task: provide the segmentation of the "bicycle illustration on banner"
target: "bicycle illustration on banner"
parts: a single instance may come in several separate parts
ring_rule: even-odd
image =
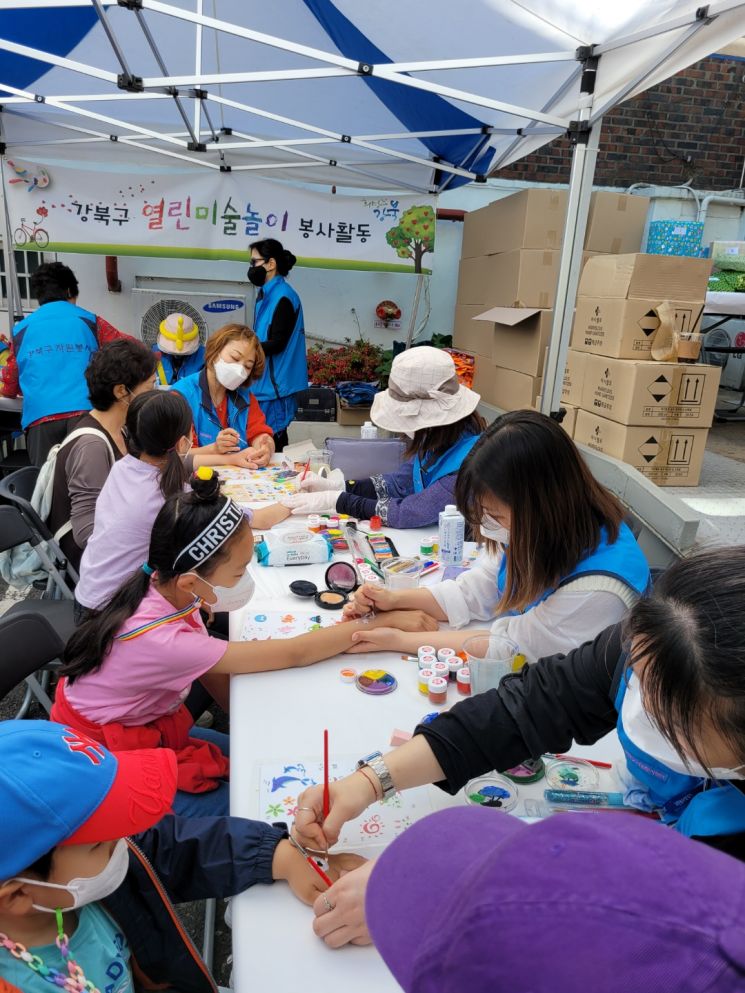
[[[49,234],[41,225],[41,221],[34,220],[30,225],[23,216],[20,220],[20,226],[16,228],[13,237],[16,248],[23,248],[29,244],[35,245],[40,250],[45,248],[49,243]],[[36,213],[43,219],[47,216],[48,210],[42,206],[36,209]]]

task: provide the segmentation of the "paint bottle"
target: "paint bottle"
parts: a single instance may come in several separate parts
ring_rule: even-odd
[[[420,545],[420,556],[425,559],[431,559],[434,554],[434,545],[431,539],[424,539]]]
[[[378,437],[378,428],[370,421],[365,421],[361,428],[360,435],[361,439],[374,439]]]
[[[370,518],[370,525],[371,531],[376,532],[380,531],[383,525],[382,519],[380,515],[372,515]]]
[[[435,675],[444,679],[447,681],[449,678],[449,667],[447,662],[443,662],[438,660],[430,667]]]
[[[312,514],[308,516],[308,529],[317,533],[321,527],[321,517],[317,514]]]
[[[418,675],[418,688],[420,693],[427,695],[429,688],[429,680],[434,674],[431,669],[424,668],[426,669],[420,669]]]
[[[456,654],[454,649],[450,648],[442,648],[437,651],[437,657],[439,661],[449,662],[451,658],[455,657]]]
[[[335,514],[330,514],[328,520],[328,527],[330,528],[339,529],[339,517]]]
[[[421,671],[421,669],[432,669],[437,660],[436,655],[423,655],[418,657],[418,667]]]
[[[437,657],[436,649],[432,646],[425,645],[418,648],[417,652],[419,657],[423,655],[431,655]]]
[[[439,560],[441,564],[459,565],[463,561],[465,528],[465,519],[458,511],[455,505],[447,505],[439,516]]]
[[[458,671],[456,677],[458,693],[462,695],[471,695],[471,680],[470,669],[466,666],[462,666]]]
[[[447,703],[447,689],[448,685],[447,680],[434,674],[429,680],[428,685],[428,696],[431,703],[437,705],[441,705]]]
[[[455,682],[457,681],[457,674],[463,666],[462,660],[455,655],[454,655],[447,660],[449,671],[449,677],[450,681]]]

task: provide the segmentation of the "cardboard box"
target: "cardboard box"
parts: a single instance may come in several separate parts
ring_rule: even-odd
[[[482,310],[494,307],[550,309],[554,304],[560,252],[556,251],[517,250],[495,255],[461,260],[457,299],[459,305],[483,304]],[[583,266],[589,256],[583,253]]]
[[[365,422],[370,420],[371,407],[354,406],[350,407],[342,405],[337,394],[336,407],[336,420],[338,424],[352,426],[362,426]]]
[[[567,361],[564,373],[561,398],[563,404],[567,403],[579,407],[582,401],[587,359],[586,353],[576,351],[570,347],[567,352]]]
[[[683,219],[667,219],[650,221],[646,251],[651,254],[688,257],[702,257],[705,251],[702,247],[703,222]]]
[[[581,408],[622,424],[682,425],[693,428],[707,428],[711,426],[721,371],[719,367],[700,364],[685,364],[615,359],[588,354],[586,362]]]
[[[584,265],[579,284],[578,295],[582,297],[654,300],[666,300],[698,302],[705,299],[711,267],[710,260],[671,257],[636,253],[621,255],[597,255],[589,259]]]
[[[473,389],[479,394],[484,402],[505,410],[529,409],[534,407],[536,398],[540,393],[542,381],[540,377],[534,377],[496,366],[486,357],[476,356]]]
[[[648,198],[631,194],[621,194],[604,191],[596,191],[591,194],[590,206],[584,248],[589,251],[618,254],[640,252],[650,202]]]
[[[535,308],[493,308],[478,315],[476,323],[480,323],[487,331],[491,344],[491,356],[495,365],[514,370],[532,376],[541,376],[544,352],[549,339],[553,312],[549,310],[545,311]]]
[[[492,327],[484,322],[474,319],[484,312],[483,305],[467,305],[457,304],[455,310],[453,332],[453,347],[472,353],[487,356],[491,355],[492,345]]]
[[[562,401],[561,406],[565,411],[565,415],[562,421],[560,422],[562,427],[570,437],[573,437],[575,427],[578,408]],[[540,410],[541,400],[541,394],[536,398],[535,407],[536,410]]]
[[[612,357],[627,359],[647,359],[657,330],[661,323],[658,311],[661,301],[652,299],[644,300],[579,297],[577,301],[571,343],[574,349]],[[668,306],[663,309],[663,315],[671,315],[674,331],[699,331],[704,302],[665,301]]]
[[[542,249],[557,249],[561,246],[567,202],[567,192],[563,190],[541,189],[527,189],[498,200],[484,207],[466,214],[463,231],[462,258],[471,258],[505,252],[521,248]]]
[[[699,480],[708,433],[706,428],[689,429],[685,427],[645,426],[626,426],[580,409],[575,417],[574,442],[614,457],[632,466],[652,481],[661,486],[696,486]]]
[[[722,270],[736,271],[741,272],[745,271],[745,241],[718,241],[712,243],[710,247],[710,256],[715,267]]]

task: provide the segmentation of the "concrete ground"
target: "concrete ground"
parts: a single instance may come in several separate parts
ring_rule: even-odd
[[[712,426],[707,444],[707,450],[745,463],[745,421],[725,421],[716,423]]]

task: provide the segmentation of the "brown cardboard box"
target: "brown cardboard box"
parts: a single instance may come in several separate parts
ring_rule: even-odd
[[[568,348],[562,385],[561,401],[562,405],[570,404],[577,407],[581,405],[587,354]],[[548,356],[548,349],[546,347],[541,376],[545,379]]]
[[[578,409],[578,408],[562,401],[561,406],[565,411],[565,415],[562,421],[560,422],[562,427],[570,437],[573,437]],[[541,400],[541,394],[536,398],[535,407],[536,410],[540,410]]]
[[[491,355],[493,330],[491,326],[479,320],[475,320],[484,310],[483,305],[467,305],[457,304],[455,310],[453,336],[453,347],[481,355]]]
[[[580,409],[577,414],[574,432],[575,442],[612,456],[632,466],[652,481],[661,486],[696,486],[699,480],[708,433],[708,429],[700,428],[652,426],[626,426]]]
[[[691,428],[709,428],[712,422],[721,368],[702,364],[685,364],[615,359],[587,354],[581,407],[585,410],[623,424],[684,425]]]
[[[337,394],[337,413],[336,420],[339,425],[360,426],[370,419],[370,415],[371,407],[347,407],[342,405]]]
[[[493,308],[479,314],[476,323],[481,325],[486,329],[491,341],[491,355],[495,365],[514,370],[533,377],[541,375],[544,352],[549,339],[553,312],[549,310],[544,311],[536,308]]]
[[[711,260],[685,257],[642,254],[638,253],[619,255],[596,255],[584,266],[580,279],[578,293],[579,297],[592,297],[651,300],[700,301],[705,298],[711,269]]]
[[[655,333],[660,324],[660,318],[657,309],[662,302],[658,299],[638,300],[634,299],[579,297],[577,301],[571,344],[574,349],[624,359],[648,359]],[[669,306],[664,309],[672,314],[673,330],[684,331],[698,331],[704,306],[703,302],[683,301],[665,301]]]
[[[511,370],[495,366],[488,358],[476,355],[475,360],[475,372],[473,388],[481,397],[484,402],[498,407],[504,410],[529,409],[534,407],[536,398],[540,392],[542,381],[540,377],[533,377]]]
[[[640,252],[650,202],[648,198],[631,194],[621,194],[604,191],[596,191],[591,194],[590,206],[584,248],[590,251],[615,254]]]
[[[554,304],[560,252],[556,251],[518,250],[495,255],[461,260],[458,286],[457,303],[461,305],[483,304],[485,308],[497,307],[550,309]],[[583,265],[589,256],[583,253]]]
[[[567,192],[563,190],[541,189],[527,189],[495,201],[484,207],[466,214],[463,231],[462,258],[471,258],[505,252],[520,248],[543,249],[557,249],[561,246],[567,201]]]

